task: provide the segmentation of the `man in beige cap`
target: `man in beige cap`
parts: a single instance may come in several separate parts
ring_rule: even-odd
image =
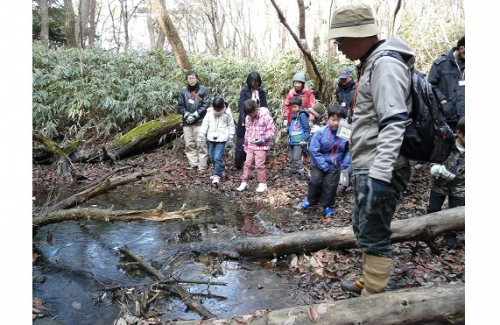
[[[383,292],[388,282],[392,259],[391,234],[391,221],[397,205],[409,182],[411,169],[407,158],[399,154],[406,122],[408,120],[412,102],[410,93],[411,81],[410,67],[412,67],[415,59],[414,54],[398,35],[385,40],[378,40],[380,31],[376,24],[371,7],[365,3],[356,2],[336,9],[333,13],[328,38],[333,38],[338,49],[351,61],[359,60],[357,92],[354,99],[353,129],[351,136],[351,152],[354,180],[354,193],[353,230],[362,253],[363,265],[363,275],[353,283],[346,281],[341,282],[341,288],[366,296]],[[378,57],[384,51],[398,52],[406,61],[406,65],[393,57],[388,56]]]

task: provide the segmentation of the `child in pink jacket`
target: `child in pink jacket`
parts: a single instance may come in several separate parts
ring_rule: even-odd
[[[246,115],[245,126],[244,147],[247,154],[245,163],[243,168],[242,181],[240,185],[237,189],[240,192],[248,188],[248,182],[254,163],[256,170],[258,183],[257,192],[263,192],[267,189],[265,165],[267,154],[272,145],[272,139],[275,134],[276,130],[273,119],[270,114],[269,110],[265,107],[259,107],[256,101],[249,99],[244,102],[244,112]]]

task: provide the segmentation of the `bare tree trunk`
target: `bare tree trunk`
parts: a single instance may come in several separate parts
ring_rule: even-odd
[[[85,48],[85,36],[87,29],[89,19],[90,5],[90,0],[80,0],[79,9],[79,22],[78,20],[79,28],[79,36],[78,40],[81,46],[81,48]]]
[[[220,48],[219,39],[218,34],[219,36],[220,32],[218,29],[220,24],[219,19],[217,7],[217,1],[219,0],[210,0],[210,14],[207,14],[208,19],[211,25],[212,25],[212,29],[214,41],[214,54],[217,55],[220,53]]]
[[[388,37],[390,37],[394,35],[395,34],[395,30],[396,18],[398,13],[400,9],[402,4],[402,0],[397,0],[396,5],[396,6],[393,12],[391,12],[390,24],[390,28]]]
[[[151,0],[146,0],[146,4],[147,8],[146,15],[147,19],[146,19],[149,32],[150,44],[150,48],[153,49],[156,47],[155,33],[154,22],[152,15],[153,15],[153,12],[151,4]]]
[[[94,40],[96,29],[96,0],[91,0],[90,4],[89,21],[89,32],[88,45],[91,46],[94,44]]]
[[[49,6],[49,0],[39,0],[40,9],[41,21],[41,26],[40,39],[43,46],[48,47],[49,45],[49,14],[48,10]]]
[[[127,0],[120,0],[121,10],[121,14],[120,18],[123,22],[123,29],[125,40],[125,48],[126,50],[129,46],[130,41],[129,37],[128,22],[129,21],[127,7]]]
[[[75,29],[75,16],[73,8],[72,0],[64,0],[65,16],[65,22],[64,26],[65,26],[67,45],[68,48],[79,48],[78,43],[76,38]]]
[[[282,12],[279,8],[274,0],[270,0],[277,12],[279,18],[281,22],[287,29],[294,39],[304,55],[309,59],[313,67],[314,74],[310,76],[316,76],[318,80],[318,92],[321,96],[323,88],[323,79],[315,63],[315,62],[310,53],[306,48],[304,48],[296,34],[293,31],[288,24]]]
[[[177,62],[181,68],[187,70],[191,70],[192,66],[183,45],[176,28],[175,27],[172,22],[164,5],[161,0],[151,0],[153,8],[157,17],[158,21],[166,36],[169,42],[176,57]]]
[[[299,31],[299,37],[301,42],[304,49],[309,50],[306,37],[305,24],[306,26],[305,19],[305,10],[307,9],[304,5],[304,0],[297,0],[298,4],[299,12],[299,23],[298,27]],[[303,53],[303,57],[305,61],[306,67],[307,72],[309,76],[315,76],[313,65],[308,57],[304,54]],[[317,78],[313,78],[315,79],[315,84],[317,84]]]

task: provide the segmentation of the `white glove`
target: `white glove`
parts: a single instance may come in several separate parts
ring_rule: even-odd
[[[448,171],[444,165],[433,165],[431,168],[431,175],[437,178],[441,177],[444,178],[449,181],[454,179],[456,175]]]
[[[200,115],[196,112],[195,112],[191,114],[187,117],[186,121],[188,124],[192,124],[199,116]]]
[[[226,146],[229,148],[234,148],[235,146],[234,141],[232,136],[230,136],[228,140],[226,142]]]
[[[197,141],[200,146],[206,146],[206,141],[204,136],[202,135],[200,135],[197,137]]]
[[[189,117],[190,113],[189,112],[185,112],[183,116],[184,119],[187,119]]]

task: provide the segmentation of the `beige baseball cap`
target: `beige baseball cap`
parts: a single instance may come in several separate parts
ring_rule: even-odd
[[[380,30],[375,23],[373,12],[371,6],[367,4],[358,2],[339,7],[333,12],[327,39],[335,38],[348,37],[358,38],[374,36],[380,33]]]

